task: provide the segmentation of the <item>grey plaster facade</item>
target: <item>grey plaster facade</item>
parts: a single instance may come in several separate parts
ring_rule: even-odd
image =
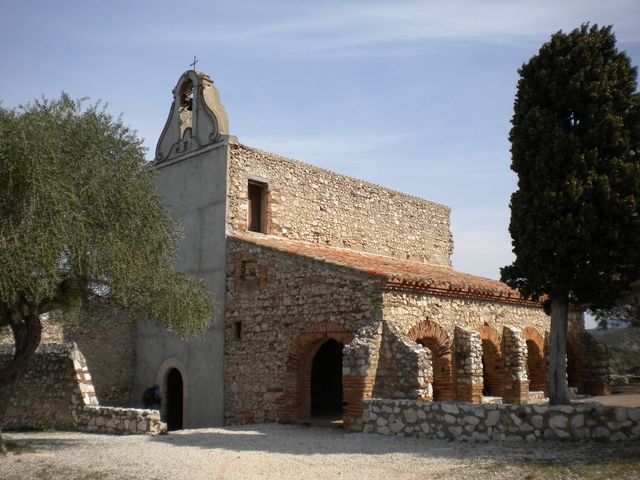
[[[173,92],[174,101],[156,152],[156,174],[157,190],[171,214],[181,222],[184,236],[180,245],[176,268],[185,274],[203,279],[216,301],[215,313],[210,327],[204,336],[183,342],[176,336],[150,323],[140,323],[137,334],[137,361],[133,392],[133,399],[140,399],[145,388],[157,382],[165,391],[167,372],[174,367],[180,371],[184,383],[183,412],[184,428],[191,428],[223,424],[223,400],[225,261],[225,217],[228,141],[226,116],[211,81],[204,75],[189,71],[182,76]],[[196,113],[185,120],[185,111]],[[192,102],[189,111],[185,102]]]

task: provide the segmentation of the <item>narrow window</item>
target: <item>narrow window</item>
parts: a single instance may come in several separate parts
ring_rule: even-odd
[[[235,339],[241,339],[242,333],[242,326],[241,322],[237,321],[238,322],[234,322],[234,335]]]
[[[252,181],[248,181],[248,229],[251,231],[265,233],[265,221],[264,208],[267,186],[263,183]]]
[[[257,271],[256,262],[252,260],[243,260],[242,262],[241,275],[241,279],[249,281],[257,279]]]

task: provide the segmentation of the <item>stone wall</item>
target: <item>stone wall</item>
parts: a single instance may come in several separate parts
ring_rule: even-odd
[[[380,281],[352,270],[304,257],[284,253],[234,238],[228,238],[228,284],[225,332],[225,419],[227,424],[273,421],[295,421],[309,418],[309,387],[312,361],[320,346],[330,338],[345,345],[343,352],[343,398],[348,402],[344,410],[356,416],[361,406],[348,404],[370,394],[373,375],[378,362],[377,353],[380,336]],[[359,338],[358,343],[349,348],[353,338]]]
[[[156,410],[111,407],[107,407],[96,405],[84,405],[78,412],[78,430],[89,432],[121,434],[149,434],[153,435],[162,433],[166,431],[166,424],[161,421],[160,412]]]
[[[131,387],[136,358],[135,339],[135,328],[126,316],[110,309],[106,308],[76,323],[64,321],[60,312],[52,312],[41,316],[43,327],[41,345],[65,343],[75,343],[83,353],[91,373],[93,383],[99,402],[104,405],[126,406],[131,400]],[[0,346],[13,348],[13,338],[8,327],[0,331]]]
[[[380,351],[380,359],[376,374],[373,395],[377,397],[392,398],[404,398],[428,400],[432,400],[433,396],[432,382],[433,382],[432,353],[430,349],[410,340],[401,332],[397,331],[393,325],[383,324],[383,334]]]
[[[99,405],[85,359],[75,344],[56,344],[48,343],[41,346],[31,360],[26,374],[16,385],[2,423],[4,429],[38,429],[53,428],[64,430],[98,431],[108,433],[144,433],[155,434],[166,430],[166,425],[161,423],[159,411],[107,407]],[[7,364],[12,358],[12,349],[4,347],[0,352],[0,366]]]
[[[41,346],[31,361],[28,369],[22,380],[17,383],[10,403],[5,414],[4,423],[4,429],[41,428],[75,429],[76,424],[75,409],[84,402],[78,379],[79,375],[83,375],[82,365],[78,364],[78,375],[74,364],[73,351],[68,345],[54,344],[46,344]],[[3,348],[0,354],[0,367],[9,363],[12,357],[11,349]],[[87,392],[89,402],[92,402],[91,395]]]
[[[268,184],[266,203],[266,233],[291,239],[391,256],[401,259],[451,266],[452,242],[449,221],[450,211],[448,207],[387,189],[369,183],[241,145],[231,143],[229,160],[227,221],[231,230],[246,231],[248,214],[247,180],[258,180]]]
[[[550,327],[550,317],[546,315],[541,307],[502,302],[498,299],[481,300],[477,299],[456,297],[454,291],[451,296],[438,296],[418,292],[385,290],[383,302],[385,320],[398,326],[400,330],[407,332],[426,319],[439,325],[445,332],[452,334],[456,326],[480,332],[485,325],[501,333],[505,326],[523,328],[527,326],[534,328],[543,338]]]
[[[570,406],[526,405],[478,405],[462,403],[432,402],[405,400],[372,399],[364,401],[363,431],[382,434],[465,441],[523,441],[532,442],[546,440],[583,441],[593,440],[614,442],[640,439],[640,408],[606,407],[596,404],[578,404]]]
[[[57,315],[53,312],[41,315],[40,318],[43,327],[41,334],[41,344],[53,344],[64,343],[64,337],[63,326],[57,320]],[[9,326],[4,327],[0,327],[0,348],[5,349],[13,349],[14,345],[14,340]]]

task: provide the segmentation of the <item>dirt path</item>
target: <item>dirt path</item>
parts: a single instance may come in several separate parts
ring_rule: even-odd
[[[36,432],[8,433],[14,453],[0,461],[0,479],[183,479],[352,479],[363,480],[439,478],[445,479],[580,478],[635,478],[640,468],[640,442],[613,445],[540,443],[532,444],[473,444],[417,439],[387,437],[371,434],[347,434],[335,429],[274,425],[256,425],[242,428],[188,430],[156,437],[91,435],[72,432]]]
[[[636,384],[632,384],[628,385],[625,385],[614,387],[614,394],[605,396],[596,396],[590,397],[580,400],[582,402],[594,402],[609,406],[640,407],[640,385]]]

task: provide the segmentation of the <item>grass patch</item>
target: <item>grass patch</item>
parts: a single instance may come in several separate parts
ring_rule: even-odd
[[[576,463],[570,463],[557,459],[535,460],[516,460],[512,462],[498,461],[483,465],[479,469],[489,474],[486,478],[514,478],[526,480],[560,479],[565,480],[588,480],[619,479],[637,479],[640,471],[640,458],[614,458],[609,460],[597,459]]]
[[[24,445],[10,440],[6,440],[5,443],[8,452],[12,453],[16,455],[20,455],[26,453],[31,453],[36,452],[34,448],[28,445]]]
[[[613,478],[620,479],[637,479],[640,468],[640,461],[618,461],[591,463],[587,463],[575,465],[571,465],[547,463],[518,465],[514,468],[517,477],[529,480],[556,478],[563,479],[598,480]]]
[[[42,468],[35,473],[35,478],[38,480],[56,480],[64,478],[66,480],[93,480],[122,479],[130,478],[121,474],[100,470],[89,470],[54,467],[49,466],[50,467]]]

